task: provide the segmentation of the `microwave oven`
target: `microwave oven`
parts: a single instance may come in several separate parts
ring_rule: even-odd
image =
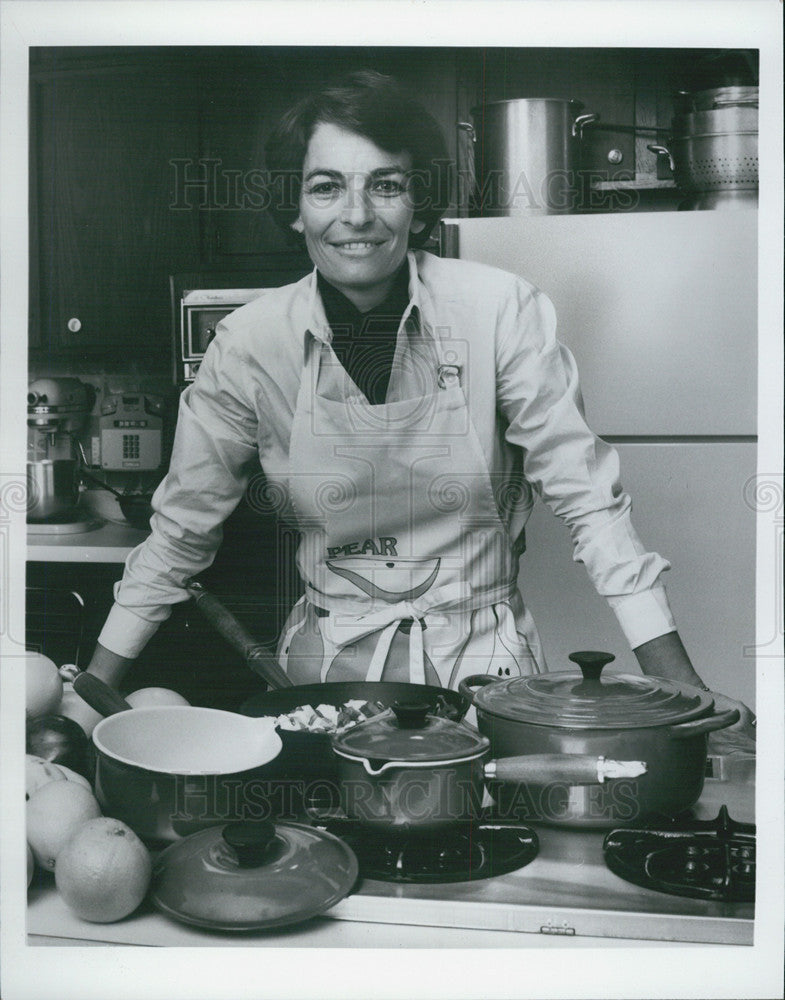
[[[197,375],[201,362],[221,320],[236,309],[251,301],[267,288],[277,287],[297,281],[312,270],[311,262],[299,260],[290,264],[239,272],[205,272],[197,274],[171,275],[170,280],[172,319],[172,354],[174,383],[182,387],[191,383]]]

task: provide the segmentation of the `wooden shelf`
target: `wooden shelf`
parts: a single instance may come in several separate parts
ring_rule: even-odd
[[[671,180],[645,177],[640,179],[613,181],[599,181],[591,185],[594,190],[667,190],[678,191],[675,183]]]

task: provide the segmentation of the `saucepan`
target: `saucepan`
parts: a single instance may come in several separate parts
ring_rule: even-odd
[[[153,493],[123,493],[100,479],[92,475],[82,468],[81,473],[83,478],[114,495],[124,518],[135,527],[148,528],[153,511],[151,504]]]
[[[215,595],[211,594],[199,583],[191,581],[187,588],[199,610],[229,644],[241,654],[250,668],[262,678],[268,687],[247,699],[239,710],[249,716],[277,718],[290,713],[301,706],[316,708],[324,704],[338,709],[349,701],[367,704],[369,714],[376,714],[398,702],[414,702],[426,705],[431,713],[455,721],[462,719],[470,705],[470,699],[455,691],[436,686],[387,681],[345,681],[292,685],[271,652],[255,640]],[[270,769],[276,780],[310,790],[326,799],[335,799],[339,778],[337,759],[332,751],[331,735],[326,732],[297,731],[281,729],[282,751]]]
[[[610,761],[596,755],[567,752],[519,755],[490,760],[490,740],[467,724],[429,715],[427,705],[399,705],[335,738],[332,749],[338,759],[341,784],[341,805],[346,815],[367,827],[389,834],[432,834],[463,821],[473,821],[481,815],[486,782],[548,785],[599,786],[607,780],[636,777],[647,770],[644,760]]]
[[[614,658],[612,654],[585,650],[570,655],[581,671],[557,671],[499,681],[485,675],[474,675],[461,682],[459,689],[474,700],[479,730],[488,737],[493,755],[564,753],[599,755],[612,758],[645,760],[648,768],[640,775],[590,788],[569,782],[545,783],[535,779],[514,788],[500,785],[491,790],[501,812],[521,821],[541,821],[558,825],[603,828],[642,821],[654,815],[676,816],[690,808],[701,796],[707,763],[707,734],[730,726],[739,719],[738,709],[715,712],[712,694],[692,686],[657,677],[600,673]]]
[[[106,814],[125,822],[147,842],[170,842],[221,822],[256,818],[267,814],[263,796],[268,782],[266,768],[280,752],[282,743],[271,719],[259,719],[215,709],[181,705],[132,708],[113,689],[89,673],[81,673],[74,680],[74,690],[94,709],[106,716],[96,726],[92,735],[96,758],[95,793]]]

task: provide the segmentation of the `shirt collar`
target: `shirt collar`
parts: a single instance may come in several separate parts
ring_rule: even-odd
[[[308,298],[308,317],[304,333],[304,337],[310,336],[324,343],[329,343],[332,335],[319,291],[317,276],[317,270],[315,266],[308,278],[307,294]],[[424,290],[419,276],[416,255],[414,251],[407,251],[407,258],[409,273],[409,303],[400,321],[404,324],[411,315],[417,326],[421,327],[419,321]]]

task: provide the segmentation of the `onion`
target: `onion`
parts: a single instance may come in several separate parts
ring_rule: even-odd
[[[26,753],[35,755],[47,761],[66,766],[91,781],[93,776],[94,760],[91,744],[81,727],[71,719],[60,715],[49,714],[36,717],[28,721],[26,728]]]

